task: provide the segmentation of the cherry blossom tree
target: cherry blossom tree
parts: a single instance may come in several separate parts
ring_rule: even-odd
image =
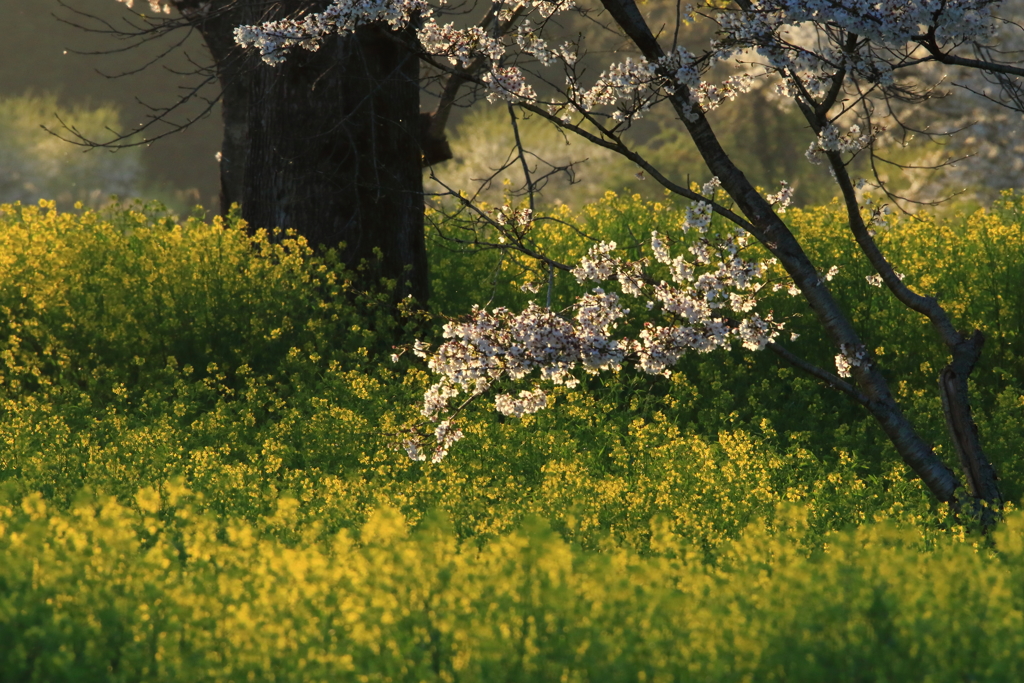
[[[992,522],[1002,502],[995,473],[981,446],[971,412],[967,380],[979,358],[984,340],[979,331],[959,330],[937,299],[904,283],[874,238],[876,226],[885,224],[885,212],[863,201],[873,192],[900,201],[885,177],[855,178],[852,161],[865,157],[883,164],[882,140],[896,132],[912,133],[916,124],[900,117],[902,104],[926,102],[937,68],[989,78],[1004,96],[991,98],[1012,110],[1022,69],[998,48],[1006,33],[1019,31],[993,0],[742,0],[676,8],[674,23],[653,25],[634,0],[603,0],[591,7],[571,0],[494,0],[483,22],[469,26],[430,0],[334,0],[322,11],[236,29],[238,44],[258,50],[267,63],[279,64],[370,24],[411,32],[423,61],[477,86],[490,102],[508,106],[513,127],[518,113],[535,115],[632,161],[644,175],[692,204],[680,232],[699,236],[688,241],[652,234],[649,257],[629,262],[617,254],[615,243],[598,243],[577,266],[559,263],[532,249],[526,237],[535,219],[534,205],[489,212],[461,200],[498,234],[503,248],[517,249],[549,269],[569,270],[578,281],[602,284],[561,312],[535,303],[523,311],[474,309],[466,319],[445,325],[446,342],[433,352],[420,343],[414,349],[440,378],[426,394],[422,413],[435,432],[432,446],[413,435],[404,442],[410,457],[441,459],[459,438],[458,412],[471,399],[494,393],[496,410],[511,416],[533,413],[547,405],[546,385],[574,386],[579,372],[617,371],[628,363],[647,373],[666,373],[684,353],[708,351],[737,343],[753,351],[768,349],[857,402],[873,416],[901,456],[939,500]],[[962,478],[946,466],[904,412],[878,360],[863,343],[856,323],[834,298],[828,264],[814,264],[781,216],[792,195],[784,181],[775,193],[758,191],[720,142],[707,114],[741,97],[758,83],[768,83],[802,112],[808,127],[807,160],[828,169],[846,209],[849,229],[879,286],[930,323],[950,359],[938,378],[949,434],[959,456]],[[756,240],[786,272],[791,292],[802,296],[835,349],[835,369],[820,368],[797,356],[780,341],[782,324],[757,309],[769,263],[747,259],[742,248],[748,239]],[[628,130],[654,107],[669,107],[699,150],[712,180],[699,189],[661,172],[631,145]],[[574,13],[620,32],[624,45],[596,78],[581,66],[587,47],[587,32],[559,33]],[[687,45],[687,23],[716,21],[717,37],[706,45]],[[642,327],[635,339],[615,335],[617,324],[628,319]],[[713,228],[712,215],[733,227]],[[527,190],[531,171],[522,157]]]

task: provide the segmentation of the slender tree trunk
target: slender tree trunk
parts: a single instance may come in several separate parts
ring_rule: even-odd
[[[836,347],[866,352],[852,323],[836,302],[797,240],[767,202],[734,164],[719,142],[703,113],[689,111],[688,93],[677,91],[672,100],[680,119],[686,127],[708,167],[750,222],[754,236],[776,256],[798,286]],[[984,501],[990,510],[982,513],[982,522],[987,528],[998,513],[1001,499],[994,471],[981,450],[967,397],[967,378],[979,355],[982,342],[980,334],[968,339],[953,330],[945,315],[928,309],[928,300],[908,306],[929,316],[952,347],[954,361],[943,371],[940,383],[949,430],[959,453],[968,483],[968,494],[975,501]],[[865,354],[866,361],[851,370],[867,400],[865,404],[906,463],[917,473],[937,498],[959,510],[958,490],[963,485],[907,419],[874,361]],[[633,0],[602,0],[602,4],[649,61],[656,62],[664,53]]]

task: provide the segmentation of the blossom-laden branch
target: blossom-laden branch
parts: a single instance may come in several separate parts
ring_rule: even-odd
[[[748,350],[759,351],[772,343],[784,325],[756,312],[756,296],[774,259],[750,261],[741,255],[749,236],[739,228],[723,235],[712,230],[710,205],[699,201],[688,210],[680,232],[691,234],[687,248],[675,256],[667,239],[654,231],[650,243],[653,259],[631,261],[617,256],[615,242],[598,242],[571,272],[579,284],[617,282],[621,294],[596,286],[560,313],[532,302],[519,313],[500,306],[490,311],[476,306],[466,319],[448,321],[443,330],[445,341],[432,353],[419,341],[413,351],[427,360],[429,369],[440,378],[426,391],[421,413],[434,427],[432,451],[415,434],[407,437],[402,445],[413,460],[441,460],[462,436],[452,419],[471,400],[495,391],[499,386],[533,380],[533,386],[517,393],[495,393],[494,406],[503,415],[519,417],[539,411],[549,404],[548,395],[537,382],[573,388],[579,384],[578,370],[594,375],[607,371],[618,372],[629,363],[645,374],[671,376],[671,368],[689,351],[705,353],[739,344]],[[615,334],[623,323],[640,329],[635,338]],[[658,281],[645,274],[649,267],[660,269],[668,278]],[[639,301],[641,314],[623,304],[627,297]],[[702,188],[703,195],[713,195],[716,180]]]

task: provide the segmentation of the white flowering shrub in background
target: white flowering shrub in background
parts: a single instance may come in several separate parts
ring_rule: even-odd
[[[108,202],[111,195],[130,197],[139,193],[143,175],[141,148],[136,147],[120,150],[116,153],[100,149],[87,150],[59,139],[42,128],[43,124],[53,124],[55,114],[88,138],[97,139],[120,127],[117,111],[111,107],[66,109],[59,106],[55,96],[25,96],[0,100],[0,202],[36,203],[40,198],[55,199],[66,206],[78,201],[95,208]]]

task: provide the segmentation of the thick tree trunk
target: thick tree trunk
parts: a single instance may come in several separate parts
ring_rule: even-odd
[[[969,401],[968,378],[979,358],[984,341],[981,331],[976,331],[969,339],[961,334],[961,341],[953,348],[953,361],[940,372],[939,385],[948,431],[958,455],[968,488],[973,498],[978,504],[975,512],[985,528],[991,527],[1002,511],[1003,501],[995,471],[982,449]]]
[[[225,214],[233,202],[241,204],[242,215],[253,228],[293,228],[314,247],[340,247],[342,260],[353,269],[365,263],[363,283],[373,287],[383,277],[397,281],[396,297],[412,294],[421,303],[428,298],[423,213],[421,138],[430,121],[419,113],[419,66],[417,57],[392,33],[378,27],[364,27],[353,36],[329,39],[316,53],[296,49],[283,64],[273,67],[264,64],[254,51],[243,51],[234,43],[234,28],[316,9],[309,0],[227,0],[215,5],[184,0],[177,5],[203,35],[213,57],[222,89],[224,139],[221,154],[221,211]]]
[[[397,296],[411,295],[423,302],[427,295],[421,163],[418,58],[385,29],[364,26],[354,36],[330,38],[316,53],[296,49],[283,64],[273,67],[258,62],[255,55],[250,56],[249,150],[242,199],[242,215],[252,226],[294,228],[313,245],[332,247],[343,243],[342,260],[353,268],[365,263],[370,281],[385,277],[397,280]]]

